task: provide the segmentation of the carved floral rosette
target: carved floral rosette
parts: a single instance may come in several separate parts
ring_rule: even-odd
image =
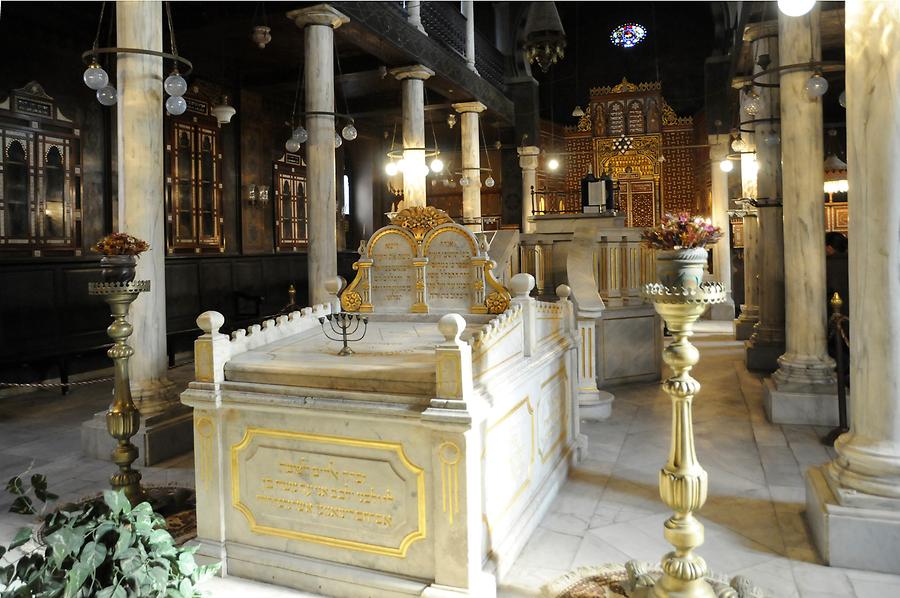
[[[343,311],[354,312],[421,313],[453,311],[496,314],[503,313],[510,304],[511,294],[492,274],[496,263],[488,256],[486,243],[479,243],[471,231],[455,222],[442,210],[429,206],[416,206],[399,211],[392,219],[392,224],[375,231],[368,241],[363,241],[359,248],[360,259],[352,265],[357,275],[340,296]],[[465,276],[465,281],[457,284],[457,294],[465,290],[465,296],[456,297],[457,304],[450,305],[447,300],[439,303],[432,294],[433,287],[439,282],[443,282],[437,272],[436,251],[431,244],[440,245],[439,238],[451,245],[465,248],[462,261],[453,265],[458,276]],[[379,285],[379,265],[384,266],[379,257],[379,244],[394,240],[395,253],[392,267],[401,287],[408,285],[399,301],[392,305],[378,305]],[[407,273],[396,262],[405,264],[407,259],[409,266]]]

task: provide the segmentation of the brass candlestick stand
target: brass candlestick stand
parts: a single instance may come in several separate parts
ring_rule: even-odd
[[[107,333],[114,342],[106,354],[114,361],[114,399],[106,415],[107,430],[119,442],[112,453],[112,460],[120,469],[110,477],[111,487],[116,490],[123,489],[130,502],[135,505],[144,500],[145,496],[140,484],[141,474],[132,468],[132,463],[138,458],[138,450],[129,440],[138,431],[140,424],[140,414],[131,397],[128,369],[128,360],[135,350],[125,342],[134,330],[127,319],[131,303],[135,301],[139,294],[150,290],[150,280],[123,283],[89,283],[89,294],[102,297],[109,305],[113,322],[107,329]]]
[[[667,287],[658,283],[652,283],[644,286],[642,294],[645,300],[653,303],[656,310],[665,321],[674,340],[663,352],[663,358],[674,374],[662,383],[662,387],[671,398],[673,410],[671,443],[668,461],[660,472],[660,496],[675,513],[665,523],[664,537],[676,548],[662,559],[663,574],[655,583],[649,595],[658,598],[715,598],[716,593],[706,579],[707,566],[703,558],[692,552],[704,541],[704,527],[692,514],[705,504],[707,493],[707,473],[700,465],[696,456],[692,426],[692,400],[701,385],[688,373],[699,360],[699,352],[688,340],[693,334],[693,325],[709,304],[724,302],[726,295],[724,286],[719,283],[704,283],[697,288],[687,289]]]

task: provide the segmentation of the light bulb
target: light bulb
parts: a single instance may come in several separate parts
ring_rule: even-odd
[[[731,172],[734,168],[733,163],[728,159],[723,159],[719,164],[720,170],[726,173]]]
[[[551,170],[557,170],[559,167],[559,162],[556,158],[552,158],[547,162],[547,167]]]
[[[175,71],[164,80],[164,90],[171,96],[183,96],[187,89],[187,81],[176,71]]]
[[[444,166],[443,162],[438,157],[432,160],[430,167],[433,173],[439,173],[443,171]]]
[[[748,115],[752,116],[756,116],[762,107],[762,103],[761,99],[757,94],[749,96],[744,104],[744,109]]]
[[[846,108],[846,90],[842,91],[839,97],[839,103],[842,107]]]
[[[292,138],[296,140],[300,144],[305,143],[308,139],[308,133],[306,129],[302,126],[298,126],[293,130],[292,134]]]
[[[117,103],[117,90],[112,86],[107,85],[96,91],[97,100],[104,106],[111,106]]]
[[[340,135],[336,132],[335,131],[334,138],[335,148],[338,148],[342,146],[343,141]]]
[[[406,158],[401,158],[396,162],[397,170],[400,172],[405,172],[407,167],[407,163],[405,159]]]
[[[186,110],[187,106],[186,102],[183,97],[173,95],[168,98],[165,103],[165,106],[168,113],[175,116],[183,114]]]
[[[423,177],[426,177],[429,173],[429,168],[427,164],[423,163],[422,163],[417,166],[418,174]]]
[[[731,145],[732,149],[736,152],[743,152],[746,148],[746,144],[740,136],[733,140]]]
[[[486,187],[491,188],[495,186],[495,181],[493,177],[489,175],[485,180],[484,183]]]
[[[287,152],[291,153],[295,153],[299,151],[301,144],[295,137],[290,137],[285,143],[285,148]]]
[[[470,180],[468,176],[464,175],[460,178],[459,182],[460,186],[464,187],[469,185],[470,184]]]
[[[109,77],[105,70],[95,61],[93,61],[84,72],[83,79],[86,86],[93,90],[98,90],[107,86],[109,82]]]
[[[826,93],[828,88],[828,83],[826,79],[817,73],[808,79],[805,87],[807,92],[811,98],[820,97]]]
[[[349,123],[342,129],[342,133],[343,138],[349,141],[355,140],[358,136],[358,132],[353,123]]]
[[[780,142],[780,137],[774,129],[770,129],[768,132],[764,133],[763,138],[764,144],[771,147],[779,144]]]
[[[812,9],[815,4],[815,0],[778,0],[778,7],[781,12],[787,16],[794,17],[798,17],[806,14]]]
[[[390,160],[385,166],[385,172],[388,176],[392,177],[398,174],[399,171],[396,163]]]

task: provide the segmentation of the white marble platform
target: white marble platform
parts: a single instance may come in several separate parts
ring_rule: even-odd
[[[720,323],[702,322],[693,341],[701,350],[701,360],[694,372],[703,387],[694,407],[699,459],[711,477],[710,499],[700,514],[708,535],[700,553],[715,571],[752,575],[753,580],[777,598],[886,598],[900,595],[900,576],[823,566],[804,520],[804,470],[828,460],[830,451],[817,443],[822,427],[769,424],[763,411],[761,380],[743,368],[742,347]],[[501,584],[499,595],[505,598],[539,596],[539,587],[574,567],[635,558],[653,560],[667,550],[660,531],[665,512],[656,490],[658,468],[664,460],[670,413],[666,396],[652,383],[619,387],[614,413],[608,422],[583,422],[580,430],[592,440],[586,459],[572,474]],[[66,398],[52,392],[41,392],[0,400],[0,479],[6,479],[33,464],[34,471],[48,474],[51,489],[69,501],[105,488],[111,464],[79,455],[79,423],[109,402],[110,385],[75,388]],[[203,586],[214,598],[312,598],[313,594],[230,577],[212,579]],[[148,483],[194,484],[193,459],[190,455],[142,471]],[[19,526],[29,523],[26,518],[6,512],[12,499],[0,494],[0,543],[8,543]],[[173,371],[172,379],[184,382],[191,373],[191,365]]]

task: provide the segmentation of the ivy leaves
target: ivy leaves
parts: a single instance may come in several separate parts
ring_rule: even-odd
[[[30,528],[21,529],[8,547],[0,546],[0,598],[85,598],[92,595],[101,598],[127,598],[131,596],[170,598],[190,598],[201,595],[197,588],[198,583],[218,569],[218,564],[211,567],[198,565],[194,558],[195,548],[177,547],[171,535],[165,528],[165,520],[153,511],[149,503],[143,502],[133,507],[122,491],[104,491],[102,500],[84,503],[72,511],[59,510],[46,518],[43,545],[19,555],[33,535]],[[19,476],[8,481],[7,490],[23,500],[13,505],[26,514],[34,514],[34,505],[29,494],[44,502],[56,497],[48,491],[45,476],[33,475],[30,486]]]

